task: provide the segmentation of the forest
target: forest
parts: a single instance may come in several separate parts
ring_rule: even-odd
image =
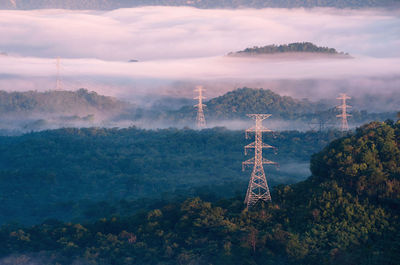
[[[14,92],[0,91],[0,115],[18,114],[18,113],[26,115],[29,114],[34,113],[53,114],[51,113],[70,114],[83,113],[87,115],[96,112],[112,112],[121,111],[121,109],[129,107],[129,104],[118,100],[114,98],[100,95],[93,91],[89,91],[82,88],[75,91],[54,91],[56,90],[41,92],[34,91],[18,92]]]
[[[259,89],[243,87],[229,92],[221,96],[213,98],[205,102],[206,107],[204,111],[207,120],[213,121],[237,119],[238,120],[247,120],[246,114],[251,113],[268,113],[272,115],[269,121],[273,120],[284,121],[296,121],[304,123],[302,130],[311,128],[307,124],[321,121],[330,124],[330,127],[335,127],[337,120],[336,115],[338,111],[335,106],[336,102],[329,104],[323,101],[319,101],[313,102],[306,99],[298,99],[288,96],[282,96],[269,89]],[[352,116],[349,123],[360,125],[367,122],[374,121],[383,121],[387,119],[396,119],[396,112],[387,112],[375,113],[364,110],[358,110],[355,105],[351,112]],[[161,114],[163,118],[169,119],[175,121],[189,120],[192,121],[196,118],[196,110],[191,106],[184,106],[178,110],[168,111],[167,114]]]
[[[136,104],[130,103],[83,89],[79,89],[75,91],[50,91],[40,92],[36,91],[18,92],[12,92],[0,91],[0,135],[19,135],[27,132],[68,127],[125,127],[134,125],[147,128],[193,127],[197,111],[193,106],[193,100],[186,98],[161,96],[147,105],[142,103],[150,99],[143,96]],[[328,124],[325,129],[338,127],[336,115],[338,111],[335,106],[338,102],[312,101],[304,99],[298,99],[288,96],[283,96],[269,89],[242,87],[206,101],[205,115],[208,122],[213,126],[219,126],[223,125],[231,129],[239,129],[235,124],[238,120],[242,123],[248,121],[246,114],[251,113],[268,113],[273,114],[269,120],[274,126],[273,130],[302,130],[319,129],[317,123]],[[357,101],[361,104],[366,100],[355,98],[351,102],[354,107],[351,112],[350,124],[354,127],[373,120],[382,121],[389,119],[395,119],[396,115],[395,111],[374,113],[358,108]]]
[[[241,51],[233,53],[229,53],[228,56],[243,55],[255,55],[266,54],[287,53],[314,53],[333,54],[331,55],[340,54],[345,54],[342,52],[339,53],[336,49],[332,48],[324,47],[320,47],[312,43],[308,42],[297,42],[295,43],[286,44],[278,45],[269,45],[261,47],[256,46],[251,48],[247,48]]]
[[[272,190],[272,203],[261,204],[250,210],[244,208],[243,194],[211,202],[198,197],[163,203],[152,209],[127,216],[112,215],[93,222],[76,223],[48,220],[38,225],[27,227],[11,224],[3,226],[0,231],[0,252],[3,264],[25,264],[38,261],[42,264],[250,264],[379,264],[396,265],[400,263],[400,237],[399,214],[400,192],[400,122],[387,121],[383,122],[373,122],[360,127],[353,133],[334,140],[321,151],[311,157],[311,177],[299,183],[276,185]]]
[[[126,201],[140,201],[165,199],[176,196],[198,196],[202,194],[210,198],[232,197],[245,190],[250,172],[241,172],[241,162],[250,157],[244,155],[243,147],[252,141],[245,139],[243,131],[231,131],[224,128],[205,129],[201,131],[185,129],[146,130],[132,127],[124,129],[87,128],[77,129],[69,128],[31,133],[13,137],[0,137],[0,213],[0,223],[15,221],[24,224],[35,224],[47,218],[55,218],[66,221],[103,217],[101,212],[92,211],[86,212],[89,206],[99,205],[112,212],[119,211]],[[309,176],[308,163],[311,155],[319,151],[332,140],[341,136],[341,132],[335,131],[309,132],[288,131],[265,134],[264,141],[277,148],[276,151],[265,151],[265,156],[279,163],[280,168],[268,167],[268,177],[270,185],[282,183],[294,183]]]

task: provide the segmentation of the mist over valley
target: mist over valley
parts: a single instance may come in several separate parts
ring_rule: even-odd
[[[0,265],[19,264],[52,265],[205,264],[226,265],[262,264],[309,265],[399,265],[400,261],[400,10],[398,0],[283,1],[271,0],[171,0],[132,1],[128,0],[37,0],[0,0]]]

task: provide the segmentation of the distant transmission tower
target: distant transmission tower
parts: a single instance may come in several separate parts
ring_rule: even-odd
[[[56,60],[56,66],[57,70],[56,77],[56,87],[55,89],[57,90],[61,90],[61,77],[60,73],[61,67],[61,61],[60,57],[57,57]]]
[[[341,100],[341,105],[337,106],[338,109],[341,109],[341,114],[336,115],[336,116],[341,118],[341,131],[347,131],[349,128],[348,124],[347,117],[351,116],[351,115],[347,113],[347,109],[352,107],[348,105],[347,106],[346,101],[348,99],[352,99],[344,93],[341,93],[339,97],[336,99]]]
[[[206,105],[203,104],[203,99],[205,99],[205,97],[203,97],[203,92],[205,89],[201,86],[197,86],[195,90],[195,92],[198,92],[198,96],[193,99],[198,99],[198,104],[195,105],[196,108],[197,106],[197,115],[196,122],[197,128],[201,129],[206,127],[206,122],[203,109]]]
[[[255,132],[255,142],[245,146],[245,155],[247,155],[247,149],[251,148],[255,148],[255,154],[254,158],[252,158],[242,163],[243,171],[245,170],[246,165],[254,165],[245,200],[245,204],[247,205],[247,208],[251,208],[259,201],[271,201],[271,197],[265,174],[263,167],[263,164],[278,164],[262,157],[262,152],[263,148],[275,148],[267,144],[263,143],[262,138],[262,132],[270,132],[272,131],[262,126],[262,121],[266,119],[272,115],[270,114],[248,114],[247,116],[255,120],[255,127],[246,130],[246,139],[248,139],[249,133]]]

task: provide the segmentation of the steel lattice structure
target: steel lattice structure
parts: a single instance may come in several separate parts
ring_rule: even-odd
[[[197,128],[201,129],[206,127],[206,122],[203,109],[203,108],[207,106],[203,104],[203,99],[205,99],[204,95],[203,97],[203,92],[205,89],[201,86],[197,86],[195,90],[195,92],[198,92],[198,96],[193,99],[198,99],[198,104],[195,105],[196,108],[197,106],[197,113],[196,124]]]
[[[341,93],[339,97],[336,99],[341,100],[341,105],[337,106],[338,109],[341,109],[341,114],[335,116],[341,118],[341,131],[346,131],[349,129],[347,117],[351,116],[351,115],[347,113],[347,109],[350,108],[351,108],[351,106],[346,104],[346,100],[349,99],[351,99],[352,98],[348,96],[344,93]]]
[[[246,130],[246,139],[248,139],[250,133],[255,133],[255,142],[245,146],[245,153],[247,156],[247,149],[254,148],[255,152],[255,156],[252,158],[242,163],[243,171],[247,165],[254,165],[246,195],[245,202],[248,208],[252,208],[259,200],[266,201],[271,201],[271,197],[264,170],[263,164],[272,164],[277,165],[277,163],[266,159],[262,157],[262,152],[263,148],[275,148],[267,144],[263,143],[262,138],[262,132],[270,132],[272,131],[262,126],[262,121],[271,116],[271,114],[248,114],[247,116],[255,120],[255,126],[251,128]]]
[[[61,80],[60,73],[61,65],[61,61],[60,57],[57,57],[56,60],[56,66],[57,70],[56,79],[56,86],[55,90],[61,90]]]

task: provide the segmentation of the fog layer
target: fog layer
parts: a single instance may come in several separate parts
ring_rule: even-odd
[[[207,97],[213,97],[240,86],[272,88],[278,93],[300,97],[322,98],[335,96],[339,92],[347,92],[351,94],[374,94],[384,91],[388,96],[399,90],[400,64],[400,11],[368,10],[306,9],[278,9],[204,10],[186,7],[144,7],[107,11],[68,11],[64,10],[0,11],[0,52],[7,53],[0,56],[0,90],[48,90],[54,88],[57,71],[55,57],[61,56],[60,76],[63,89],[75,89],[82,87],[102,93],[134,101],[138,95],[150,94],[192,97],[193,85],[202,84],[208,86]],[[351,59],[321,57],[276,59],[262,58],[237,58],[225,57],[227,53],[248,47],[295,42],[309,41],[321,46],[327,46],[351,54]]]

